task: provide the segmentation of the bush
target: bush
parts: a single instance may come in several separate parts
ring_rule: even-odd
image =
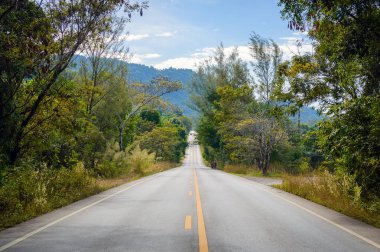
[[[225,165],[223,169],[225,172],[239,174],[247,174],[249,171],[249,167],[245,165],[241,164],[237,164],[239,165]]]
[[[155,153],[151,153],[149,154],[147,150],[141,150],[140,146],[138,144],[133,150],[130,155],[129,164],[133,173],[137,175],[144,175],[147,171],[148,168],[152,165],[153,165],[155,158]]]
[[[183,128],[168,123],[160,127],[155,127],[152,131],[145,134],[141,136],[137,139],[136,144],[141,146],[141,148],[146,149],[152,152],[155,152],[157,157],[159,157],[164,161],[176,162],[180,162],[181,157],[183,156],[187,145],[185,132]]]
[[[322,175],[306,177],[302,176],[286,176],[282,185],[275,186],[281,189],[305,198],[343,213],[349,216],[360,219],[370,224],[380,227],[380,200],[377,198],[364,202],[362,200],[362,191],[360,186],[356,182],[355,177],[345,174],[333,174],[327,171],[325,171]]]
[[[95,171],[96,175],[106,178],[114,178],[124,174],[127,174],[129,170],[128,167],[128,154],[127,150],[120,151],[119,144],[113,141],[108,143],[102,159],[96,166]]]
[[[6,175],[0,188],[0,214],[3,218],[0,218],[0,229],[5,228],[56,208],[62,206],[90,195],[99,190],[96,185],[94,179],[89,176],[82,163],[78,163],[73,169],[49,169],[41,163],[40,167],[28,167],[24,166],[16,168]]]

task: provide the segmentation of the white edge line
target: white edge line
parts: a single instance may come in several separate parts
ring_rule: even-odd
[[[153,177],[145,179],[144,180],[129,186],[104,198],[90,204],[73,212],[58,219],[35,230],[29,233],[25,234],[25,235],[14,240],[0,247],[0,251],[3,251],[15,245],[32,236],[56,224],[72,216],[89,208],[97,204],[117,195],[131,188],[143,183],[151,180],[157,176],[158,175],[154,175]]]
[[[260,186],[256,188],[258,189],[267,192],[275,196],[276,197],[281,199],[305,211],[329,223],[339,228],[356,237],[379,249],[380,249],[380,244],[377,243],[345,227],[326,218],[294,202],[272,192],[272,191],[262,188]],[[251,185],[252,185],[252,182],[246,179],[232,174],[227,173],[225,173],[229,175],[233,175],[233,177],[238,178],[247,183]]]

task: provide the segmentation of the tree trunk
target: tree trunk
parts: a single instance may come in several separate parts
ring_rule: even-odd
[[[298,122],[297,120],[298,134],[302,133],[301,132],[300,124],[301,112],[301,108],[299,108],[298,113]]]
[[[267,168],[265,165],[262,169],[262,174],[263,176],[267,176]]]
[[[119,129],[119,147],[120,151],[123,150],[123,133],[124,129],[125,128],[121,127]]]
[[[19,142],[17,142],[10,152],[9,155],[9,163],[12,167],[13,166],[18,158],[20,151],[20,146]]]

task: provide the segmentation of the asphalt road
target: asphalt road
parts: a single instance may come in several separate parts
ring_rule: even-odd
[[[380,251],[380,230],[300,198],[256,182],[205,167],[202,162],[199,146],[195,145],[188,148],[184,166],[135,181],[80,201],[7,230],[0,232],[0,251],[168,251],[352,251]]]

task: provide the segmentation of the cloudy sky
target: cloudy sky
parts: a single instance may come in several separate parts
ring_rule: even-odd
[[[250,60],[249,50],[247,46],[250,33],[254,31],[264,37],[274,39],[280,46],[284,53],[284,58],[288,58],[298,51],[294,41],[303,36],[287,29],[287,22],[281,19],[280,10],[276,0],[237,0],[233,1],[225,0],[150,0],[149,9],[145,11],[143,17],[134,16],[131,22],[125,27],[129,34],[121,37],[129,47],[132,54],[131,62],[144,64],[160,68],[189,68],[194,69],[195,65],[210,55],[221,42],[228,51],[237,46],[243,59]],[[311,45],[305,45],[299,50],[302,52],[311,50]]]

